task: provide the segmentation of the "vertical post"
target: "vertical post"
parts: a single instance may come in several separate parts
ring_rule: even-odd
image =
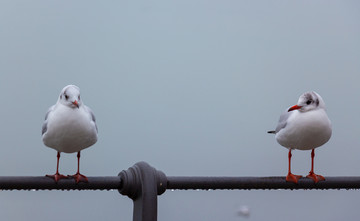
[[[165,174],[161,171],[155,169],[145,162],[137,162],[134,166],[129,168],[128,170],[124,170],[119,173],[122,181],[122,188],[118,190],[122,194],[127,196],[132,199],[134,204],[133,215],[133,221],[157,221],[157,196],[160,195],[166,191],[167,183],[167,178]]]

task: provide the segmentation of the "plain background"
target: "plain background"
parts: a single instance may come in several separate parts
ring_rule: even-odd
[[[284,176],[287,172],[287,150],[279,145],[266,131],[274,129],[281,112],[295,104],[302,93],[311,90],[318,92],[324,99],[333,127],[333,136],[329,142],[316,150],[315,171],[325,176],[360,176],[360,140],[359,114],[360,110],[360,5],[358,1],[231,1],[192,0],[158,1],[30,1],[4,0],[0,4],[0,176],[37,176],[55,173],[56,151],[44,146],[41,139],[41,128],[47,109],[55,103],[61,90],[65,85],[74,84],[80,87],[82,99],[95,113],[99,130],[99,140],[93,147],[82,151],[81,172],[89,176],[112,176],[140,161],[145,161],[170,176]],[[158,220],[240,220],[244,218],[237,215],[239,206],[246,205],[252,210],[249,220],[358,220],[359,213],[360,192],[355,190],[309,191],[260,191],[168,191],[159,197]],[[132,201],[115,191],[0,191],[1,219],[9,220],[132,220]],[[293,173],[306,175],[310,169],[310,151],[293,151]],[[59,171],[69,175],[76,172],[76,154],[62,154]]]

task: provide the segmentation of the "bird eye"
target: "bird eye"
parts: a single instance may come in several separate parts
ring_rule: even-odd
[[[68,100],[69,96],[65,94],[65,99]]]
[[[308,105],[310,105],[312,102],[312,100],[309,100],[305,103]]]
[[[78,100],[80,100],[80,94],[78,97]]]

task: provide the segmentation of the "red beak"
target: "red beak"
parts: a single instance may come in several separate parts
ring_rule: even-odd
[[[72,102],[78,109],[79,107],[77,100],[73,101],[75,102]]]
[[[288,112],[299,109],[303,106],[293,105],[295,106],[290,107],[288,111]]]

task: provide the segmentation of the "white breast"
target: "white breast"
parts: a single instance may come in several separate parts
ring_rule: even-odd
[[[85,111],[83,107],[77,108],[71,108],[63,105],[59,105],[48,115],[47,131],[43,135],[43,141],[45,145],[54,149],[60,152],[70,153],[77,152],[90,146],[97,142],[97,133],[95,123],[93,122],[89,113]]]
[[[326,143],[330,138],[332,133],[331,124],[324,109],[320,109],[312,110],[313,111],[303,112],[295,111],[288,119],[285,128],[281,129],[276,135],[276,139],[282,146],[293,149],[308,150],[316,148]]]

